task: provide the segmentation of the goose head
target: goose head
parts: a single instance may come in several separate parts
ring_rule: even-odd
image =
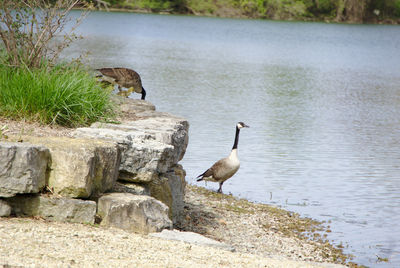
[[[249,128],[249,126],[242,122],[238,122],[237,124],[237,128],[239,129],[247,127],[245,128]]]

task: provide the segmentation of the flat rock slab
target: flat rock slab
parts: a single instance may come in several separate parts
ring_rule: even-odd
[[[155,233],[149,234],[152,236],[170,240],[175,240],[184,242],[197,245],[219,248],[234,252],[235,250],[232,246],[206,237],[194,232],[184,232],[177,230],[163,230],[163,231],[159,233]]]
[[[92,201],[76,199],[61,198],[43,195],[20,195],[8,199],[14,213],[18,216],[39,216],[49,220],[64,222],[86,223],[93,224],[96,213],[96,203]]]
[[[92,124],[91,128],[104,128],[118,130],[135,133],[139,136],[143,135],[143,138],[158,141],[165,144],[172,145],[174,148],[174,155],[177,160],[178,161],[182,159],[185,153],[188,142],[188,134],[189,124],[186,119],[163,112],[151,111],[147,111],[136,114],[141,118],[134,121],[128,121],[121,124],[115,124],[99,123],[99,122]]]
[[[45,186],[46,180],[46,172],[50,159],[50,154],[48,149],[44,147],[27,143],[9,142],[0,142],[0,197],[11,197],[17,194],[28,193],[37,193]]]
[[[172,223],[168,216],[168,208],[166,205],[152,197],[140,195],[135,195],[128,193],[108,193],[98,199],[98,214],[102,219],[100,225],[114,227],[138,233],[142,233],[146,234],[152,232],[158,232],[166,228],[172,228]]]
[[[42,145],[49,149],[52,158],[48,181],[48,186],[56,193],[66,197],[79,198],[86,198],[98,195],[108,190],[112,189],[117,179],[121,154],[118,145],[115,143],[102,140],[84,139],[78,139],[63,137],[42,137],[24,136],[23,140],[32,143]]]
[[[117,105],[120,111],[127,117],[129,117],[129,115],[134,116],[139,112],[148,111],[152,111],[156,110],[155,106],[151,103],[147,101],[144,100],[127,98],[116,95],[111,95],[113,100]]]

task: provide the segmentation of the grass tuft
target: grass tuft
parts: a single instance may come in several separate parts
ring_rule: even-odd
[[[51,68],[47,68],[44,64],[42,68],[34,69],[30,69],[23,67],[16,68],[0,65],[0,116],[12,119],[19,120],[24,119],[30,121],[37,121],[44,124],[57,124],[69,127],[85,126],[97,121],[110,118],[113,114],[109,91],[102,89],[89,72],[79,65],[71,65],[61,64]]]

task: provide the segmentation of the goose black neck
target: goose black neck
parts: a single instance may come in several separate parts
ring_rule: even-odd
[[[146,92],[144,88],[142,86],[142,90],[141,95],[142,93],[141,99],[144,100],[145,100],[146,94]]]
[[[232,150],[235,149],[237,149],[239,140],[239,136],[240,130],[237,126],[236,128],[236,132],[234,144],[232,148]]]

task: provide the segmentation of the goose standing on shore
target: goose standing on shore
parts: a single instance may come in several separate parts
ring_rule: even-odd
[[[225,181],[230,178],[236,173],[240,166],[240,162],[237,155],[237,150],[239,139],[240,129],[246,127],[250,127],[242,122],[238,122],[236,126],[236,133],[233,147],[231,152],[229,156],[218,161],[210,168],[196,178],[200,178],[196,181],[201,181],[205,180],[206,181],[219,182],[219,186],[218,193],[222,193],[222,186]]]
[[[100,72],[104,78],[105,78],[111,83],[117,83],[119,91],[118,95],[126,96],[127,97],[133,92],[141,93],[141,99],[144,100],[146,95],[146,91],[142,86],[140,75],[135,71],[131,69],[118,67],[116,68],[101,68],[96,70]],[[127,88],[127,91],[122,91],[121,87]]]

